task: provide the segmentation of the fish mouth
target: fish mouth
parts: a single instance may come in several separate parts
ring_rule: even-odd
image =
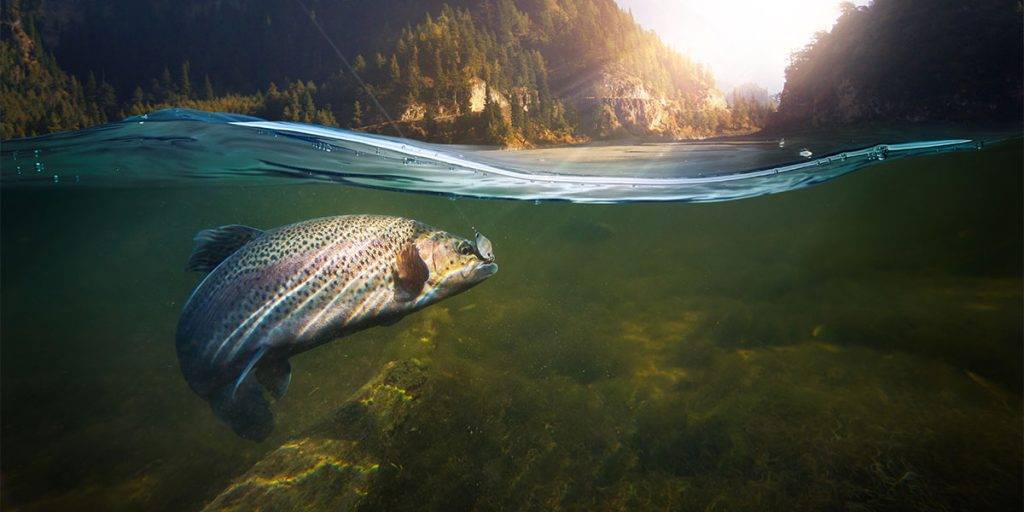
[[[469,269],[467,269],[466,275],[470,276],[475,282],[479,282],[495,274],[498,270],[497,264],[484,261]]]
[[[494,274],[498,271],[498,265],[492,262],[493,261],[489,261],[482,264],[477,267],[477,273],[483,277],[489,277]]]
[[[497,264],[485,261],[481,261],[474,265],[470,265],[457,272],[458,278],[462,280],[470,286],[477,284],[488,278],[496,273],[498,269]]]

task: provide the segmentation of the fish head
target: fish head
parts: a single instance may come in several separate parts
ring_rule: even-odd
[[[480,283],[497,272],[498,267],[494,262],[494,256],[490,241],[478,234],[475,242],[444,231],[428,231],[419,236],[415,242],[416,249],[429,273],[417,300],[418,304],[425,305],[462,292]]]

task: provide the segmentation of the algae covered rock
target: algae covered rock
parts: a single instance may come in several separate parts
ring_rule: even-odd
[[[345,510],[354,508],[366,494],[366,489],[372,485],[379,466],[375,459],[364,451],[357,442],[313,437],[304,437],[284,444],[261,461],[217,496],[204,510],[208,511],[293,510],[308,508]]]
[[[352,510],[361,508],[388,469],[382,467],[380,452],[395,435],[401,433],[429,386],[426,372],[417,362],[402,361],[388,363],[379,374],[339,407],[332,416],[271,452],[228,486],[205,507],[204,511]]]
[[[319,423],[276,449],[221,491],[205,510],[425,510],[450,511],[521,510],[998,510],[1006,507],[982,506],[1016,502],[1020,471],[998,473],[1017,464],[1021,452],[1020,411],[1012,406],[1015,395],[983,377],[918,355],[812,341],[787,345],[725,344],[702,338],[704,317],[694,312],[668,321],[624,322],[618,334],[619,350],[592,342],[559,348],[530,348],[548,356],[548,366],[525,375],[484,358],[432,357],[428,366],[412,359],[391,363]],[[594,348],[616,362],[584,357],[586,347]],[[436,351],[462,349],[457,343],[442,343]],[[646,356],[628,355],[643,346]]]

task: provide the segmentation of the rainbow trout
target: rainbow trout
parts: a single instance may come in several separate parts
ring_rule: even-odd
[[[289,357],[359,330],[394,323],[406,315],[471,288],[497,272],[490,241],[478,233],[474,243],[411,219],[384,216],[354,215],[309,220],[267,231],[236,225],[200,231],[186,269],[209,272],[192,293],[184,307],[177,327],[176,346],[181,370],[191,389],[209,402],[216,415],[242,437],[257,441],[269,436],[275,422],[263,389],[278,399],[286,393],[291,377]]]

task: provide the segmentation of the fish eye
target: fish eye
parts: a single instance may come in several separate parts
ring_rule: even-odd
[[[456,251],[461,255],[469,255],[473,253],[473,249],[469,243],[462,240],[456,247]]]

